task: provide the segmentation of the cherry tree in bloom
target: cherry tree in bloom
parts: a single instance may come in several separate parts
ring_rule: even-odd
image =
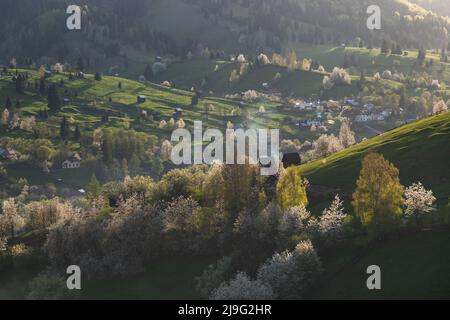
[[[213,291],[210,299],[213,300],[272,300],[274,297],[274,293],[270,286],[264,283],[260,280],[251,280],[249,276],[246,273],[240,272],[229,283],[224,283],[218,288]]]
[[[408,217],[415,217],[416,221],[420,218],[419,217],[429,213],[435,210],[434,205],[436,199],[433,194],[432,190],[426,190],[422,184],[421,182],[415,183],[406,189],[404,194],[405,198],[405,215]]]
[[[343,202],[337,194],[330,207],[324,210],[319,222],[319,231],[330,241],[336,240],[342,234],[343,224],[345,219],[347,215],[344,211]]]

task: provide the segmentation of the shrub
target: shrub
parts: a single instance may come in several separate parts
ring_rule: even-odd
[[[307,291],[313,286],[319,276],[322,272],[322,264],[311,242],[309,241],[301,241],[293,252],[286,251],[282,253],[277,253],[258,269],[258,280],[270,286],[278,299],[297,299],[302,298]]]
[[[240,272],[228,283],[223,283],[218,288],[213,291],[210,297],[211,300],[271,300],[275,297],[271,287],[259,280],[251,280],[249,276],[246,273]]]
[[[217,261],[216,265],[210,265],[202,274],[202,275],[196,278],[196,286],[197,290],[201,295],[202,297],[206,298],[210,297],[211,294],[215,288],[217,288],[224,282],[231,278],[233,273],[232,258],[228,257],[224,257]]]

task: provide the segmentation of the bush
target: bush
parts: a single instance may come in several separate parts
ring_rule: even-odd
[[[259,280],[251,280],[249,276],[245,273],[240,272],[229,283],[224,283],[218,288],[213,291],[210,298],[212,300],[274,300],[274,295],[272,289],[266,284]]]
[[[56,198],[46,201],[34,202],[31,203],[26,206],[25,211],[28,212],[28,219],[27,223],[30,230],[40,230],[45,229],[49,227],[53,224],[67,216],[74,213],[74,209],[68,204],[60,201]]]
[[[311,242],[309,241],[301,241],[293,252],[286,251],[282,253],[277,253],[258,269],[258,280],[270,286],[278,299],[301,299],[307,291],[313,286],[322,271],[322,267],[321,262]]]
[[[228,257],[224,257],[217,261],[217,265],[210,265],[202,274],[202,275],[196,278],[196,288],[203,298],[209,298],[214,289],[220,286],[224,282],[231,278],[233,273],[232,258]]]

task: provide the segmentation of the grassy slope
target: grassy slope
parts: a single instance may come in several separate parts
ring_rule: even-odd
[[[380,153],[400,169],[401,182],[405,185],[418,181],[423,182],[425,186],[432,189],[440,200],[446,200],[450,194],[450,167],[449,163],[450,153],[450,111],[443,114],[419,121],[393,130],[361,143],[341,152],[320,160],[306,164],[300,167],[301,173],[309,179],[312,184],[338,188],[351,192],[354,190],[361,166],[361,160],[368,152],[375,151]]]
[[[325,274],[311,298],[319,299],[450,299],[450,278],[448,272],[450,268],[450,234],[448,230],[428,232],[403,237],[376,245],[372,248],[363,252],[354,248],[339,249],[333,254],[323,259]],[[381,269],[381,291],[369,291],[366,286],[367,275],[366,270],[369,265],[378,265]]]
[[[188,88],[194,86],[199,87],[206,76],[209,80],[208,85],[203,89],[211,90],[216,94],[232,93],[252,89],[261,90],[261,83],[266,82],[271,84],[273,88],[284,94],[300,97],[310,96],[314,94],[319,95],[323,89],[322,82],[324,75],[316,72],[308,72],[302,71],[288,72],[286,68],[275,66],[266,66],[252,71],[242,77],[240,81],[230,87],[229,78],[233,69],[239,71],[239,66],[229,62],[205,60],[180,61],[170,65],[167,71],[161,76],[162,80],[174,81],[179,87]],[[434,78],[450,83],[450,68],[439,61],[439,54],[428,52],[427,59],[434,59],[434,64],[432,68],[424,68],[416,66],[417,52],[408,51],[408,56],[388,55],[381,54],[379,49],[354,48],[350,47],[345,48],[326,46],[318,46],[303,44],[292,44],[291,47],[296,50],[299,58],[313,59],[330,71],[336,66],[343,66],[345,56],[355,55],[358,69],[363,70],[370,75],[387,70],[402,72],[407,75],[413,71],[419,72],[424,71],[432,74]],[[340,86],[324,92],[323,98],[342,98],[358,94],[356,83],[359,77],[353,77],[354,82],[352,86],[344,87]],[[274,78],[278,72],[282,75],[282,79],[275,83]],[[420,95],[420,89],[416,92],[408,92],[412,95]],[[400,86],[398,82],[391,81],[396,87]],[[445,70],[441,74],[440,71],[446,66]],[[217,64],[218,70],[214,71]]]

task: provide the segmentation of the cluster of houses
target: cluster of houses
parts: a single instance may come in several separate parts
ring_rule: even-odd
[[[324,101],[318,100],[302,101],[304,100],[291,101],[291,109],[301,111],[308,111],[309,117],[294,124],[301,127],[324,126],[334,125],[335,121],[332,119],[339,117],[339,116],[348,118],[356,123],[363,123],[373,121],[385,121],[393,115],[391,108],[376,106],[370,103],[362,105],[355,99],[347,99],[342,103],[332,100]]]
[[[359,123],[363,123],[373,121],[386,121],[392,114],[392,110],[389,108],[385,108],[378,106],[369,103],[364,105],[357,108],[353,107],[347,107],[342,111],[342,115],[351,119],[355,122]]]
[[[329,101],[314,100],[308,101],[299,100],[301,101],[294,101],[291,107],[295,110],[302,111],[308,111],[311,115],[309,118],[302,120],[296,122],[295,125],[301,127],[326,126],[335,124],[335,121],[331,119],[339,115],[340,106],[339,108],[331,109],[327,107],[329,102],[335,102],[331,100]]]

